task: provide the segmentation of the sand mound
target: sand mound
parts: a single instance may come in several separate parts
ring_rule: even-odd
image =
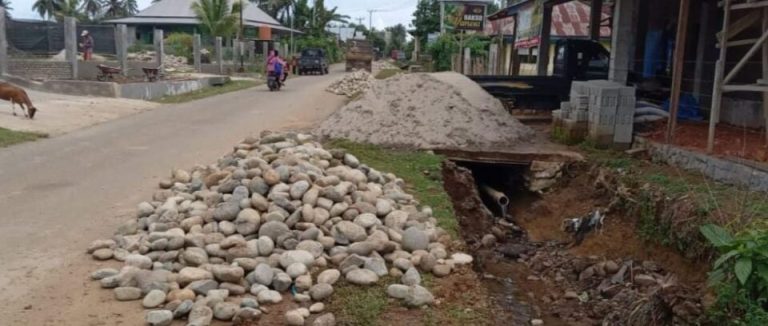
[[[374,82],[369,90],[358,100],[350,103],[332,115],[318,127],[317,133],[325,137],[350,139],[356,141],[398,147],[413,147],[429,149],[444,148],[458,148],[487,149],[519,143],[527,139],[533,134],[531,130],[510,116],[500,102],[464,76],[456,73],[440,73],[438,74],[405,74],[388,79]]]

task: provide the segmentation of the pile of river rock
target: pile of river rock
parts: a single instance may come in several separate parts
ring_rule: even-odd
[[[164,67],[166,71],[193,71],[192,67],[188,63],[187,58],[179,56],[168,54],[164,54],[163,61]],[[145,52],[131,53],[128,54],[128,60],[135,61],[150,62],[154,62],[156,59],[156,52],[152,51],[143,51]]]
[[[364,70],[358,70],[350,74],[347,74],[342,78],[329,85],[326,90],[331,93],[338,95],[343,95],[351,98],[369,89],[374,80],[370,73]]]
[[[125,263],[121,269],[100,269],[90,275],[105,288],[113,289],[115,298],[121,301],[140,300],[146,311],[146,322],[151,325],[168,325],[175,319],[186,319],[189,325],[208,325],[215,319],[246,326],[256,322],[271,304],[292,299],[296,308],[285,313],[285,323],[291,325],[334,325],[334,314],[324,312],[324,302],[332,296],[337,282],[362,286],[374,285],[383,276],[390,275],[401,282],[388,286],[387,293],[411,308],[431,304],[435,298],[421,283],[421,273],[428,272],[440,277],[448,275],[459,265],[471,263],[472,257],[461,253],[449,254],[445,245],[450,240],[446,232],[438,227],[429,207],[420,207],[417,201],[403,190],[403,180],[361,164],[356,157],[341,150],[326,150],[309,135],[264,133],[261,138],[247,138],[214,165],[194,167],[191,171],[174,170],[170,179],[162,181],[152,200],[138,204],[137,217],[121,225],[111,239],[93,241],[86,251],[98,260],[114,259]]]

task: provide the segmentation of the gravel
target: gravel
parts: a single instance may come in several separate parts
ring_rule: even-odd
[[[122,224],[112,239],[93,241],[86,251],[98,260],[120,260],[126,265],[120,269],[99,269],[89,276],[106,288],[113,289],[115,298],[120,301],[141,300],[148,323],[162,325],[185,317],[192,326],[209,325],[213,319],[247,324],[259,319],[266,305],[280,303],[285,293],[294,292],[289,298],[305,307],[286,312],[286,322],[293,324],[335,325],[334,315],[326,313],[313,319],[310,314],[325,311],[323,302],[333,297],[335,285],[341,277],[353,285],[373,285],[392,270],[406,270],[396,296],[410,306],[430,304],[435,298],[420,285],[421,277],[413,262],[423,271],[441,275],[452,272],[452,264],[472,262],[471,256],[454,255],[451,263],[445,246],[434,241],[448,234],[439,228],[430,208],[424,208],[403,190],[404,181],[391,174],[381,172],[367,166],[352,154],[336,150],[327,151],[309,135],[265,133],[235,146],[235,151],[212,165],[201,165],[189,170],[174,169],[151,200],[138,205],[135,219]],[[165,305],[165,310],[153,310]]]

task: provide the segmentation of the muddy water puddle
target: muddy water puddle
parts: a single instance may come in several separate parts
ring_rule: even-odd
[[[572,236],[560,229],[564,219],[583,216],[608,204],[610,199],[596,192],[586,171],[579,176],[566,178],[551,191],[542,195],[530,193],[519,187],[520,175],[508,175],[520,169],[504,168],[494,175],[492,167],[446,165],[446,169],[455,169],[444,174],[446,186],[454,202],[454,207],[462,229],[462,234],[477,258],[475,267],[496,306],[495,325],[531,325],[532,320],[540,320],[546,325],[656,325],[693,323],[704,312],[700,299],[705,294],[706,266],[688,261],[672,249],[645,241],[638,236],[631,218],[618,212],[609,212],[601,229],[588,234],[580,245],[572,245]],[[505,193],[510,199],[507,217],[513,223],[497,223],[500,211],[477,186],[489,183]],[[493,234],[497,241],[491,244],[487,234]]]

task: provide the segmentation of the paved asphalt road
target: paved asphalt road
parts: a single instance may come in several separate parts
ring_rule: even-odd
[[[136,204],[151,197],[159,179],[168,177],[173,167],[188,168],[198,164],[211,164],[245,136],[268,130],[305,128],[321,120],[343,104],[344,98],[326,93],[324,88],[342,74],[338,66],[331,75],[301,77],[289,80],[288,87],[280,92],[270,93],[265,86],[178,105],[170,105],[46,140],[0,149],[0,325],[142,325],[143,315],[139,302],[121,303],[114,301],[112,291],[103,290],[87,278],[90,272],[101,267],[120,266],[114,262],[98,264],[83,252],[92,240],[110,237],[119,224],[134,216]]]

